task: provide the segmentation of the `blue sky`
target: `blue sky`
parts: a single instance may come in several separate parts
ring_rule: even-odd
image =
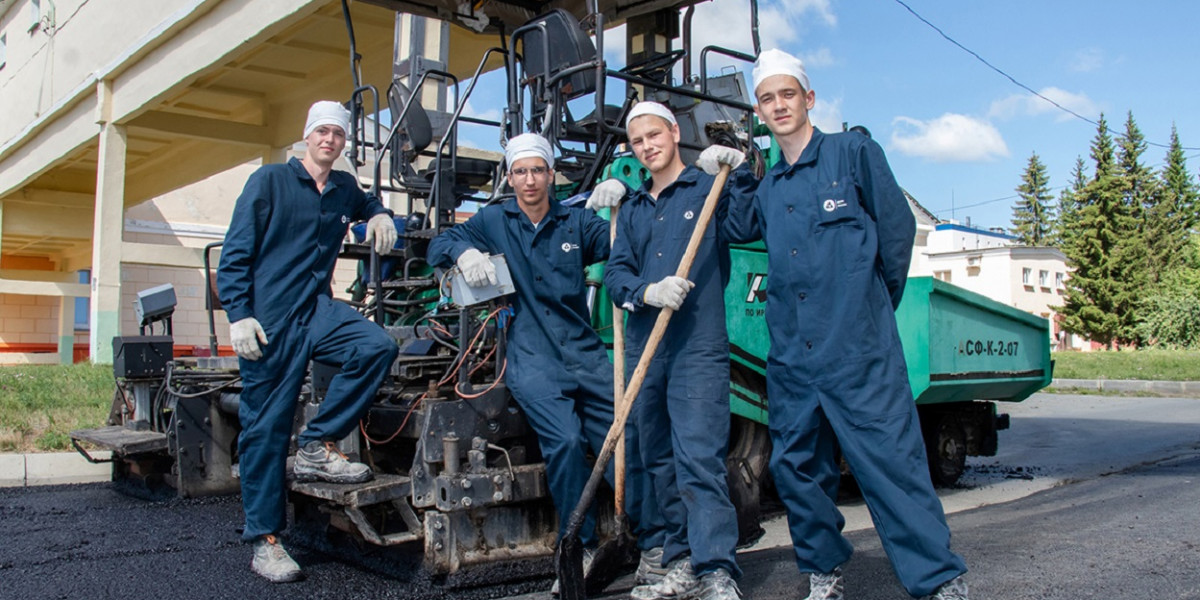
[[[842,122],[867,126],[886,151],[899,183],[936,215],[987,227],[1009,227],[1015,190],[1031,153],[1036,151],[1047,168],[1054,194],[1067,185],[1077,155],[1087,157],[1096,126],[1067,113],[1028,92],[950,42],[895,0],[763,0],[760,5],[760,32],[763,48],[779,47],[803,58],[818,98],[812,120],[824,131],[840,130]],[[1176,125],[1194,177],[1200,164],[1200,73],[1192,62],[1200,56],[1200,42],[1193,29],[1200,20],[1200,2],[1161,0],[1136,3],[1101,0],[1008,0],[1000,2],[903,1],[955,40],[1024,85],[1093,121],[1103,112],[1113,130],[1121,133],[1129,110],[1149,143],[1167,145],[1172,124]],[[696,6],[694,49],[711,43],[751,53],[749,13],[745,0],[716,0]],[[623,30],[607,33],[606,55],[615,69],[623,62]],[[1142,160],[1157,171],[1162,166],[1166,148],[1150,145]],[[499,113],[472,101],[472,113],[492,117]],[[720,68],[750,68],[711,60],[710,71]],[[482,80],[478,94],[494,85]],[[480,140],[495,141],[494,133],[485,133]]]

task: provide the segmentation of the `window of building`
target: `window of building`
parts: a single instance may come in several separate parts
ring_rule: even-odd
[[[90,328],[90,297],[75,297],[74,329],[78,331],[88,331]],[[90,269],[78,270],[78,282],[84,284],[90,284]]]
[[[1064,273],[1058,272],[1060,273],[1056,273],[1056,278],[1055,285],[1056,289],[1061,290],[1065,288],[1064,277]]]
[[[41,27],[51,30],[54,25],[54,4],[53,0],[30,0],[29,21],[29,31],[31,32]]]
[[[0,34],[0,69],[4,68],[6,64],[7,48],[7,36],[5,32],[4,34]]]
[[[935,279],[946,282],[951,282],[951,270],[942,270],[940,271],[934,271],[934,275]]]
[[[1022,268],[1022,281],[1023,285],[1030,286],[1031,284],[1032,270],[1029,268]]]
[[[1043,288],[1049,288],[1049,272],[1045,270],[1039,270],[1039,286]]]

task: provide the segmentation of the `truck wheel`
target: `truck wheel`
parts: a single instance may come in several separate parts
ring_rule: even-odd
[[[928,423],[922,422],[930,473],[933,483],[938,486],[951,486],[956,483],[964,471],[967,453],[966,434],[961,422],[956,416],[948,414],[938,415],[934,414]]]
[[[751,544],[764,534],[759,524],[761,513],[761,494],[764,482],[768,475],[767,471],[771,448],[770,436],[767,426],[737,415],[731,415],[729,447],[726,460],[727,482],[731,499],[737,513],[739,535],[738,546],[743,547]],[[765,383],[760,376],[749,378],[736,368],[731,374],[732,381],[765,397]]]

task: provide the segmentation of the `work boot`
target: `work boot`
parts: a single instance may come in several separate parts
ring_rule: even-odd
[[[635,586],[647,585],[660,582],[669,570],[662,564],[663,552],[663,547],[656,547],[641,551],[639,563],[635,575],[634,582]]]
[[[253,548],[252,571],[274,583],[283,583],[296,581],[300,579],[302,575],[301,569],[284,548],[275,535],[265,535],[254,541]]]
[[[350,462],[333,441],[313,441],[307,442],[301,450],[296,453],[293,470],[295,480],[300,482],[317,481],[346,484],[370,481],[374,475],[366,464]]]
[[[585,548],[583,552],[583,573],[585,581],[590,573],[592,564],[595,556],[595,550],[591,549]],[[560,593],[560,581],[556,578],[552,586],[551,592],[552,596],[558,596]]]
[[[667,572],[663,579],[657,583],[634,587],[629,594],[633,600],[672,600],[688,598],[697,590],[699,584],[690,562],[690,557],[684,557],[671,562]]]
[[[836,567],[831,573],[811,573],[809,577],[810,583],[810,592],[806,600],[843,600],[844,596],[844,589],[842,571],[841,567]]]
[[[694,596],[695,600],[741,600],[740,590],[729,572],[721,567],[713,571],[702,575],[699,580],[699,586]]]
[[[933,594],[925,597],[925,600],[968,600],[968,585],[962,576],[958,576],[938,587]]]

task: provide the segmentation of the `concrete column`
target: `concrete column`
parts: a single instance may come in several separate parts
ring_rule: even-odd
[[[120,335],[121,261],[121,249],[123,240],[125,175],[127,140],[125,127],[111,122],[111,80],[98,83],[98,122],[100,126],[92,258],[89,356],[93,363],[113,363],[112,338]]]
[[[69,365],[73,363],[75,309],[76,298],[68,296],[60,297],[58,351],[60,364]]]
[[[263,151],[262,158],[263,164],[276,164],[285,163],[288,159],[288,153],[291,147],[289,146],[278,148],[268,147]]]

